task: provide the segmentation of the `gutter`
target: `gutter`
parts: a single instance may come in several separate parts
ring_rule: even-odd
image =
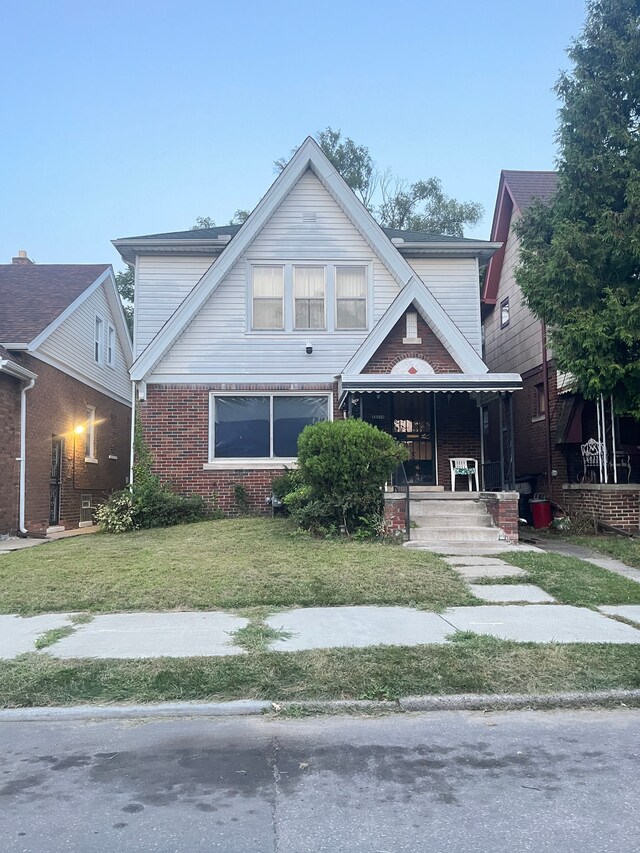
[[[132,381],[131,385],[132,389],[131,398],[131,418],[130,441],[130,456],[129,479],[129,488],[131,489],[133,485],[134,471],[134,450],[135,436],[136,414],[136,382]]]
[[[551,427],[551,419],[548,368],[547,343],[547,336],[546,325],[543,320],[541,323],[541,334],[543,369],[543,390],[545,402],[545,439],[547,463],[547,480],[549,493],[547,497],[550,501],[552,498],[552,488],[553,484],[552,469]]]
[[[27,532],[25,525],[25,512],[26,496],[25,492],[26,478],[26,393],[34,387],[35,381],[35,377],[30,379],[27,385],[22,388],[20,406],[21,411],[20,418],[20,452],[19,499],[19,533],[26,536]]]

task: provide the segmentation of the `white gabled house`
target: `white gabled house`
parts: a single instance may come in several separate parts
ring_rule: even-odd
[[[295,461],[297,436],[305,424],[326,418],[360,416],[407,444],[411,457],[405,468],[413,484],[434,489],[451,489],[450,457],[482,458],[482,428],[479,403],[481,395],[511,393],[522,385],[518,374],[491,374],[482,360],[479,269],[500,245],[479,240],[382,229],[354,195],[314,141],[308,137],[243,225],[120,239],[113,244],[136,273],[133,381],[136,385],[144,431],[160,474],[184,492],[196,492],[231,514],[234,510],[234,485],[243,484],[255,506],[265,506],[273,475]]]

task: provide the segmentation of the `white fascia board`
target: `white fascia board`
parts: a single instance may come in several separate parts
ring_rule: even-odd
[[[391,331],[408,307],[415,302],[424,320],[452,356],[463,371],[469,374],[483,374],[488,372],[488,368],[466,338],[454,323],[425,285],[412,271],[412,281],[399,294],[345,367],[344,372],[348,374],[361,372]]]
[[[34,380],[37,378],[37,374],[12,361],[6,359],[0,358],[0,372],[4,372],[16,378]]]
[[[110,264],[101,275],[78,296],[70,305],[30,342],[28,349],[31,351],[35,350],[84,302],[84,301],[92,295],[109,276],[113,276],[113,272]]]
[[[127,396],[123,396],[90,379],[79,372],[74,370],[67,365],[56,360],[39,352],[32,352],[31,355],[36,359],[56,369],[98,392],[130,408],[131,408],[131,399]]]
[[[276,385],[288,386],[286,390],[308,390],[309,386],[329,386],[325,389],[315,390],[328,390],[336,380],[336,375],[332,373],[319,373],[315,374],[301,373],[258,374],[254,372],[241,374],[224,374],[203,372],[186,374],[162,373],[153,373],[148,376],[146,381],[148,385],[160,384],[165,385],[181,385],[196,386],[213,384],[220,385]]]
[[[130,372],[132,380],[136,381],[145,378],[153,369],[191,320],[195,316],[259,233],[270,217],[309,166],[313,147],[320,149],[309,137],[303,144],[252,212],[235,238],[209,268],[158,333],[134,362]]]

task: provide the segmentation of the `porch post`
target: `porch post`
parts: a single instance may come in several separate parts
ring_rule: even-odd
[[[480,461],[481,467],[481,486],[483,491],[485,491],[485,468],[484,470],[485,459],[484,424],[484,408],[482,405],[482,398],[480,398],[479,414],[480,436],[481,457]]]
[[[501,485],[501,489],[505,490],[505,476],[504,453],[503,419],[503,409],[502,392],[498,392],[499,416],[499,427],[500,449],[500,463]]]
[[[509,485],[509,489],[515,489],[515,458],[514,435],[513,408],[513,393],[509,393],[508,397],[509,401],[509,420],[510,442],[510,471],[511,475]]]

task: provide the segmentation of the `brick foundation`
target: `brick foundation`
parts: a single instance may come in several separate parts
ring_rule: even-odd
[[[631,533],[638,533],[640,526],[640,485],[628,484],[609,485],[605,484],[567,484],[563,486],[563,504],[570,516],[584,517],[598,520]]]
[[[503,530],[508,540],[513,543],[517,543],[519,539],[518,522],[519,518],[518,507],[518,500],[519,496],[517,492],[489,492],[485,493],[481,493],[480,496],[493,520],[495,526]]]
[[[384,510],[385,532],[386,535],[406,538],[406,495],[399,493],[387,493],[384,497]]]

